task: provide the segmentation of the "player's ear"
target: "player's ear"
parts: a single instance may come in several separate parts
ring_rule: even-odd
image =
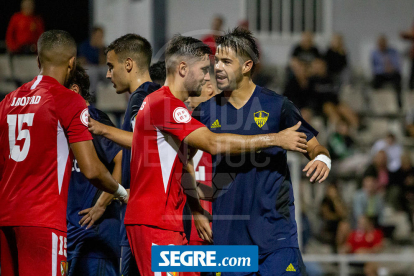
[[[76,58],[74,55],[69,61],[68,69],[69,73],[75,70],[76,66]]]
[[[187,75],[188,69],[188,64],[186,62],[182,61],[178,66],[178,71],[181,77],[185,77]]]
[[[77,84],[73,84],[69,89],[77,93],[78,95],[80,93],[80,89],[78,85]]]
[[[245,61],[242,67],[242,73],[245,74],[249,72],[250,72],[253,67],[254,64],[252,60],[249,60]]]
[[[125,69],[126,69],[128,73],[133,69],[133,60],[131,58],[127,58],[125,61]]]

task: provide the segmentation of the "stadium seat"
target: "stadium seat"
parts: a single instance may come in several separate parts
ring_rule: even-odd
[[[39,74],[39,71],[37,63],[37,56],[35,55],[23,55],[21,56],[14,56],[12,59],[13,69],[12,73],[14,78],[24,83],[25,82],[31,81],[33,78]]]
[[[396,93],[391,89],[381,89],[379,90],[373,91],[370,95],[371,110],[376,114],[395,114],[399,112],[399,110],[396,97]]]

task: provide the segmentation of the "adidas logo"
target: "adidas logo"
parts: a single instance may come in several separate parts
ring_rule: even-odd
[[[286,270],[286,271],[291,272],[296,272],[296,271],[292,264],[290,263]]]
[[[221,127],[220,123],[219,123],[218,119],[215,121],[214,122],[211,126],[211,128],[217,128]]]

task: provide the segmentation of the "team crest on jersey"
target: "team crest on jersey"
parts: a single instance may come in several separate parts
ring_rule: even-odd
[[[190,122],[191,118],[191,116],[186,108],[180,107],[178,107],[174,110],[173,115],[174,120],[178,123],[186,123]]]
[[[88,110],[86,107],[82,112],[80,116],[80,119],[83,124],[87,127],[88,127],[88,119],[89,115]]]
[[[144,101],[141,106],[140,109],[141,110],[143,110],[146,104],[146,101]]]
[[[62,261],[61,264],[60,269],[61,267],[61,276],[66,276],[68,271],[68,266],[66,261]]]
[[[167,276],[178,276],[179,275],[178,272],[167,272]]]
[[[259,111],[254,113],[254,119],[257,125],[261,128],[264,126],[268,119],[269,115],[270,114],[264,111]]]

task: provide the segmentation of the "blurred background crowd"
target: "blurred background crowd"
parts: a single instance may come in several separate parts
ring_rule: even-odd
[[[19,3],[5,3],[0,13],[3,23],[0,32],[0,98],[37,75],[36,42],[42,31],[58,28],[71,32],[78,41],[78,60],[86,68],[91,80],[91,87],[97,107],[111,114],[116,122],[120,123],[127,99],[120,101],[110,83],[105,79],[106,67],[105,46],[113,39],[128,32],[135,32],[147,37],[154,44],[155,62],[162,58],[162,49],[169,36],[178,32],[199,37],[215,51],[215,37],[227,29],[239,26],[251,29],[257,38],[261,53],[260,62],[254,77],[255,83],[272,89],[288,97],[297,105],[305,119],[320,131],[318,141],[329,148],[333,162],[331,175],[324,184],[311,184],[303,177],[296,200],[301,202],[302,250],[305,256],[323,254],[414,254],[414,27],[413,21],[414,2],[410,0],[355,1],[323,0],[238,0],[224,1],[212,0],[194,4],[187,0],[130,0],[110,1],[106,0],[70,1],[23,0]],[[352,263],[348,271],[352,275],[391,275],[414,275],[412,263],[391,263],[386,265],[376,262]],[[310,275],[338,275],[338,265],[334,262],[307,262]],[[360,37],[348,35],[355,32]]]

